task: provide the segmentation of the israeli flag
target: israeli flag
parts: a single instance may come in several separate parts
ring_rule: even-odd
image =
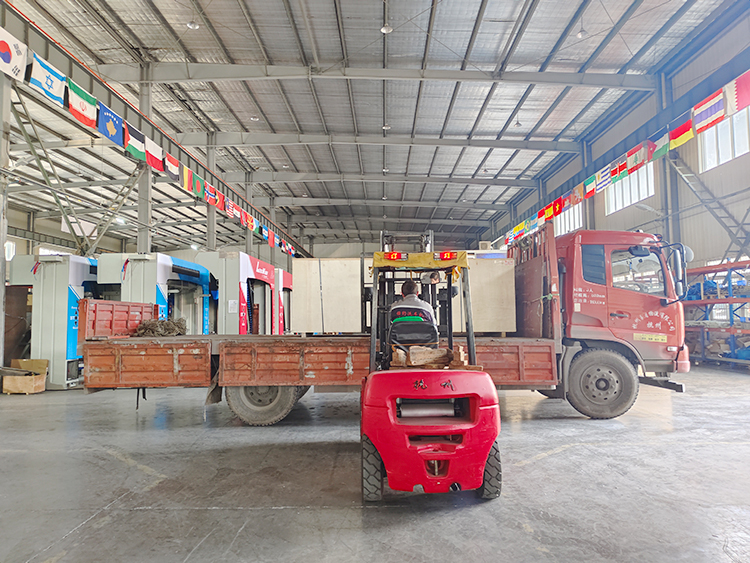
[[[34,53],[32,71],[29,83],[44,94],[51,100],[57,103],[61,106],[64,106],[64,95],[65,91],[66,77],[49,63]]]

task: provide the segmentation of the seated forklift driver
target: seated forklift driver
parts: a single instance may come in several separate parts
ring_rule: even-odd
[[[388,336],[388,340],[392,347],[397,347],[406,350],[409,346],[416,345],[438,347],[438,334],[434,311],[430,304],[418,298],[418,286],[413,280],[408,280],[402,284],[401,290],[403,299],[392,304],[389,317],[391,324]]]

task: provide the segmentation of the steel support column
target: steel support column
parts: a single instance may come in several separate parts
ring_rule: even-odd
[[[152,172],[150,167],[146,166],[138,185],[138,217],[139,225],[137,235],[137,253],[151,253],[152,237],[150,228],[152,221]],[[139,110],[150,119],[152,114],[152,104],[150,75],[150,64],[143,64],[140,70],[141,79],[139,93]]]
[[[207,217],[206,226],[206,244],[209,251],[216,251],[216,224],[217,220],[216,207],[212,205],[206,205],[206,212]],[[215,132],[209,133],[209,143],[206,149],[207,161],[207,168],[213,172],[216,168],[216,159]]]
[[[8,232],[7,209],[7,197],[8,177],[3,173],[0,177],[0,251],[2,255],[0,259],[0,306],[2,310],[0,317],[0,336],[5,334],[6,295],[5,288],[7,266],[5,256],[5,248]],[[6,75],[0,72],[0,121],[2,128],[0,135],[0,169],[9,169],[9,137],[11,129],[10,123],[11,79]],[[5,366],[5,339],[0,337],[0,365]]]
[[[253,255],[254,234],[252,230],[246,228],[245,233],[245,252],[249,255]],[[249,180],[251,175],[250,171],[245,173],[246,179],[245,184],[245,198],[252,207],[253,204],[253,189],[252,184]]]
[[[277,224],[276,221],[276,209],[275,198],[271,196],[270,200],[269,211],[270,219],[273,224]],[[275,265],[274,261],[276,257],[276,247],[270,247],[270,255],[269,263]],[[278,236],[278,233],[275,233],[275,236]]]

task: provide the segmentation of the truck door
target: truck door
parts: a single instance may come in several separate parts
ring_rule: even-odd
[[[606,245],[609,265],[609,283],[607,289],[607,302],[609,329],[616,338],[630,342],[640,353],[645,360],[663,360],[668,358],[667,345],[674,345],[678,337],[673,308],[664,306],[661,301],[668,297],[665,281],[665,268],[659,253],[644,246],[620,247],[616,245]]]

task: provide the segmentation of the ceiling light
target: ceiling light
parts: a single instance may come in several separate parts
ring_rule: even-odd
[[[515,128],[520,128],[522,125],[519,120],[517,115],[517,119],[515,124],[514,125]]]
[[[389,34],[393,31],[393,29],[390,24],[386,22],[383,27],[382,26],[380,30],[381,32],[382,33],[386,35]]]
[[[124,225],[126,222],[124,218],[120,217],[116,217],[115,221],[119,224]]]
[[[193,19],[194,20],[189,21],[186,25],[188,29],[195,30],[199,29],[200,25]]]
[[[382,127],[383,130],[387,131],[391,129],[391,127],[390,125],[386,123]]]
[[[194,250],[198,250],[199,248],[200,247],[196,244],[191,244],[190,247]]]
[[[307,198],[308,196],[308,194],[307,193],[303,193],[302,196],[302,197]]]
[[[257,122],[261,119],[258,116],[254,115],[250,117],[250,121],[255,122]]]
[[[387,168],[383,168],[382,171],[383,173],[387,173],[389,172],[389,168],[385,167]]]
[[[289,165],[285,164],[281,166],[283,167],[281,168],[285,169],[289,169]]]
[[[384,194],[382,197],[382,200],[387,200],[387,195]]]
[[[383,219],[387,219],[387,215],[385,213],[383,216]]]

